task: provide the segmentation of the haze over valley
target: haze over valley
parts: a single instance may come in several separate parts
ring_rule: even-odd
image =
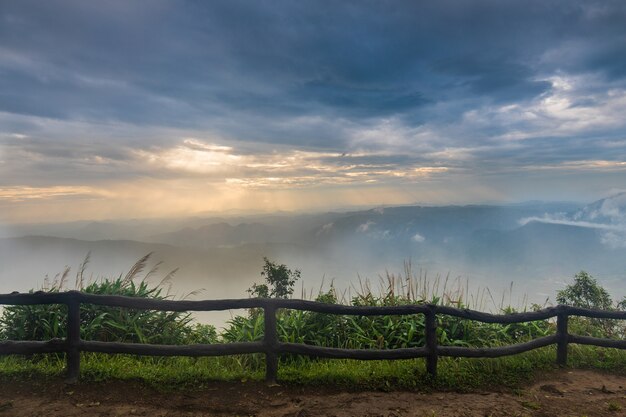
[[[430,206],[397,206],[338,212],[151,220],[108,221],[21,225],[4,230],[0,243],[0,292],[23,291],[43,286],[46,274],[50,281],[67,266],[73,268],[66,285],[72,289],[74,275],[87,254],[91,253],[86,276],[94,279],[124,275],[134,262],[148,253],[153,253],[151,264],[162,262],[152,280],[156,283],[170,271],[179,268],[170,281],[172,294],[180,296],[202,289],[190,296],[194,299],[223,298],[242,298],[254,282],[262,282],[260,274],[264,256],[303,272],[295,296],[315,297],[322,286],[326,291],[332,283],[340,292],[353,293],[367,279],[376,289],[387,272],[401,276],[410,261],[413,273],[468,281],[470,290],[488,287],[496,299],[514,282],[513,301],[544,303],[548,297],[553,302],[555,292],[578,271],[586,269],[617,295],[626,295],[626,192],[589,204],[532,202],[509,205]]]

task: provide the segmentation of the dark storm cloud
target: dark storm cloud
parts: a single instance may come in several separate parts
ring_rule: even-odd
[[[462,88],[466,88],[468,93],[480,96],[490,96],[497,101],[509,102],[533,98],[549,90],[551,86],[550,82],[535,80],[536,74],[528,67],[518,63],[507,62],[505,56],[501,61],[494,58],[483,60],[475,56],[462,57],[445,59],[435,64],[434,69],[441,74],[448,74],[456,79],[455,84]]]
[[[624,6],[618,2],[531,1],[514,3],[489,1],[424,4],[413,2],[152,2],[115,2],[97,3],[74,1],[33,2],[3,2],[0,36],[2,59],[1,107],[3,111],[60,118],[115,119],[134,123],[203,126],[215,118],[251,115],[280,118],[331,113],[346,118],[370,118],[416,112],[430,103],[464,98],[513,102],[533,98],[549,89],[549,84],[539,79],[551,70],[568,70],[566,62],[551,63],[541,62],[543,54],[573,41],[588,41],[588,49],[579,51],[579,70],[598,70],[614,77],[624,73],[624,30],[619,17],[624,15]]]
[[[626,78],[626,38],[622,35],[621,42],[600,46],[600,51],[591,54],[590,61],[592,68],[597,68],[605,72],[608,77],[612,79],[617,79],[621,80]],[[626,22],[626,15],[624,15],[622,22]]]

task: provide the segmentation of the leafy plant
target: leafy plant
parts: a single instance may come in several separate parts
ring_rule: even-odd
[[[591,275],[584,271],[581,271],[574,276],[574,283],[566,286],[566,288],[557,292],[557,302],[561,304],[593,309],[599,309],[608,310],[613,309],[613,303],[609,294]]]
[[[608,292],[591,275],[584,271],[581,271],[574,276],[574,283],[566,286],[565,289],[558,291],[557,298],[558,303],[577,307],[606,310],[614,310],[613,302]],[[584,317],[571,317],[570,322],[571,332],[576,334],[587,335],[598,337],[617,337],[624,334],[624,330],[623,325],[619,324],[612,320],[604,319],[592,319]]]
[[[284,264],[278,264],[269,260],[267,257],[264,257],[264,264],[261,276],[265,279],[265,283],[261,284],[254,283],[252,287],[247,291],[252,297],[267,298],[288,298],[293,292],[294,283],[301,277],[301,271],[296,269],[292,271]]]
[[[80,305],[81,326],[81,337],[86,340],[165,344],[212,343],[218,339],[214,326],[193,324],[191,315],[187,313],[120,308],[86,304]],[[46,340],[66,337],[67,309],[65,305],[6,306],[0,317],[0,338],[11,340]],[[159,299],[172,298],[164,289],[164,285],[176,271],[169,273],[158,285],[150,285],[146,279],[157,272],[159,264],[149,271],[141,281],[136,282],[137,277],[145,268],[152,254],[148,254],[137,261],[125,276],[114,279],[102,279],[97,281],[86,283],[83,276],[89,258],[89,254],[80,266],[75,285],[76,289],[90,294],[113,295]],[[42,290],[49,292],[59,292],[64,290],[69,272],[69,267]]]
[[[424,314],[397,316],[345,316],[294,310],[280,310],[277,315],[277,331],[280,341],[340,348],[367,349],[391,349],[423,346],[425,341]],[[342,302],[355,306],[391,306],[411,304],[421,304],[427,302],[464,308],[465,294],[457,287],[449,288],[447,280],[441,284],[438,277],[430,281],[425,274],[414,275],[409,264],[405,264],[405,276],[387,275],[385,280],[381,279],[381,291],[377,293],[371,289],[369,282],[362,283],[360,291],[354,297]],[[554,330],[554,325],[546,321],[503,325],[482,323],[439,314],[437,337],[440,345],[474,346],[481,347],[516,343],[547,335]],[[260,308],[252,311],[247,317],[238,316],[231,320],[221,336],[226,342],[262,340],[263,334],[263,319]],[[284,265],[277,265],[265,259],[263,277],[281,275],[281,291],[276,291],[275,280],[267,280],[266,284],[253,286],[248,292],[256,296],[280,295],[285,296],[292,294],[295,279],[289,279],[289,269]],[[327,292],[321,292],[314,301],[335,304],[340,302],[336,289],[332,285]],[[500,311],[505,314],[518,312],[513,307],[500,307]],[[284,271],[278,275],[277,270]],[[542,307],[534,306],[536,310]]]

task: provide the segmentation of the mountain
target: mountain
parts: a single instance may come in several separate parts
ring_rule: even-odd
[[[393,241],[397,243],[436,242],[470,236],[474,231],[484,229],[507,230],[519,227],[519,219],[526,217],[544,215],[547,210],[572,210],[579,207],[571,204],[563,203],[550,205],[543,203],[538,205],[510,206],[451,206],[439,207],[413,206],[380,208],[341,213],[327,213],[316,215],[268,216],[254,218],[253,222],[236,219],[203,225],[199,227],[188,227],[170,232],[156,234],[143,239],[147,241],[194,248],[228,247],[252,243],[289,243],[321,246],[334,242],[349,239],[356,239],[362,243],[367,240],[376,243],[382,241]]]
[[[289,214],[156,220],[139,220],[73,223],[66,225],[31,225],[21,231],[55,233],[59,236],[31,236],[0,239],[0,290],[23,290],[40,286],[45,275],[60,272],[65,265],[77,267],[90,250],[93,256],[89,269],[98,275],[115,276],[126,272],[137,259],[149,252],[155,252],[154,261],[163,261],[162,272],[181,267],[173,282],[174,291],[180,293],[206,287],[205,298],[242,297],[253,282],[259,282],[263,256],[302,270],[303,284],[308,291],[332,280],[338,288],[347,288],[359,278],[377,280],[379,275],[402,272],[405,260],[432,276],[437,274],[468,277],[475,285],[495,287],[515,281],[533,298],[534,293],[554,293],[554,289],[582,268],[626,293],[626,245],[620,245],[626,239],[621,232],[625,195],[620,194],[583,206],[570,203],[528,203],[502,206],[482,205],[434,207],[423,206],[380,207],[375,209],[311,214]],[[81,240],[60,236],[82,236]]]
[[[626,226],[626,191],[597,201],[584,207],[572,216],[572,221],[582,221],[606,225]]]
[[[507,266],[529,265],[536,269],[574,266],[578,269],[589,268],[593,265],[609,267],[609,263],[621,267],[626,266],[621,259],[616,258],[616,252],[607,249],[602,243],[597,230],[587,228],[567,225],[533,222],[509,231],[484,230],[475,232],[472,237],[459,246],[465,249],[465,254],[470,262],[483,265],[496,264]]]
[[[455,239],[469,237],[474,231],[484,229],[507,230],[519,227],[519,219],[525,217],[544,213],[543,209],[499,206],[456,206],[434,207],[410,206],[412,207],[391,207],[351,213],[330,224],[323,225],[313,234],[321,240],[332,239],[342,236],[358,236],[362,238],[389,240],[399,240],[403,242],[435,242],[440,243],[447,239]]]
[[[619,193],[604,199],[599,200],[588,205],[578,210],[571,214],[564,213],[552,214],[547,214],[542,217],[533,217],[524,219],[523,223],[534,222],[552,224],[560,224],[592,229],[598,231],[598,237],[607,249],[626,249],[626,193]]]

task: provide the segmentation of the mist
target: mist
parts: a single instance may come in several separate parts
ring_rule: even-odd
[[[172,270],[177,271],[165,285],[173,298],[211,299],[248,297],[247,289],[260,281],[264,257],[302,271],[302,279],[296,285],[294,297],[312,298],[333,286],[347,301],[366,285],[384,292],[388,275],[406,279],[407,273],[430,280],[461,282],[475,293],[487,288],[490,299],[484,308],[498,308],[494,300],[506,294],[518,308],[533,303],[553,302],[556,294],[580,269],[592,273],[618,300],[626,294],[626,248],[622,243],[625,215],[624,194],[618,194],[589,204],[536,202],[511,205],[430,206],[394,206],[342,212],[194,218],[16,225],[1,230],[5,237],[0,239],[0,292],[25,291],[51,285],[68,266],[72,269],[65,285],[72,290],[79,266],[89,254],[86,276],[88,281],[122,276],[144,255],[152,253],[147,270],[158,265],[158,272],[149,278],[155,285]],[[231,312],[200,315],[201,320],[223,325]]]

